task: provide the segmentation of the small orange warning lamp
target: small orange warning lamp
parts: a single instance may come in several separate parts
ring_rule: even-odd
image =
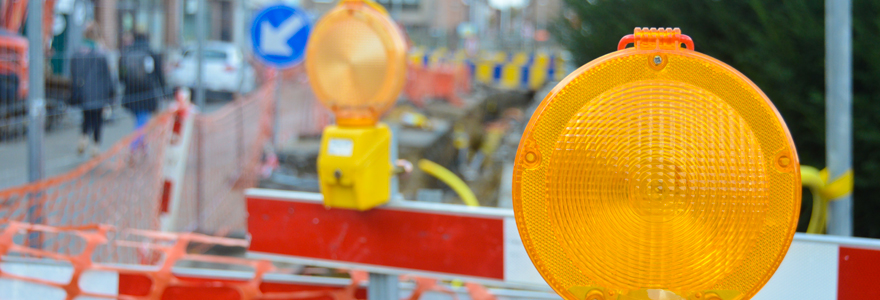
[[[755,295],[773,274],[785,256],[796,229],[801,197],[800,170],[796,150],[786,125],[766,95],[745,76],[724,63],[695,51],[693,41],[677,29],[635,29],[635,34],[624,37],[616,51],[584,65],[561,81],[540,105],[525,130],[517,153],[513,185],[513,201],[517,224],[526,249],[539,272],[555,291],[566,299],[591,300],[616,299],[636,300],[663,299],[715,300],[749,299]]]
[[[313,89],[318,99],[335,113],[337,124],[345,126],[364,126],[376,124],[382,114],[393,105],[402,89],[405,81],[406,63],[406,44],[402,34],[381,6],[370,1],[354,0],[343,1],[335,8],[329,12],[316,24],[306,49],[306,69]]]
[[[405,62],[406,45],[402,34],[381,6],[368,0],[342,0],[339,5],[330,11],[315,25],[306,48],[305,64],[310,83],[318,99],[335,113],[337,126],[329,126],[324,130],[318,161],[318,174],[325,205],[329,207],[366,210],[387,202],[390,197],[390,183],[393,169],[390,160],[391,132],[387,126],[379,122],[381,115],[393,105],[403,87],[405,79]]]

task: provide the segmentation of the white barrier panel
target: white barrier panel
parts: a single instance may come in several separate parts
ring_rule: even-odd
[[[246,194],[249,212],[249,226],[253,240],[249,257],[329,267],[355,268],[378,273],[413,274],[450,279],[462,278],[491,285],[550,290],[535,269],[524,248],[516,227],[512,210],[486,207],[474,208],[459,205],[403,201],[391,203],[360,215],[351,211],[323,209],[321,194],[261,189],[250,189]],[[873,239],[812,235],[798,233],[778,270],[765,286],[753,299],[870,300],[880,299],[880,240]],[[503,263],[498,263],[496,272],[488,271],[480,274],[503,274],[503,276],[475,276],[455,266],[428,270],[403,266],[381,259],[374,250],[385,249],[409,260],[442,260],[437,254],[411,250],[403,246],[395,248],[383,247],[382,242],[366,241],[367,235],[371,238],[382,236],[394,241],[394,235],[415,236],[431,241],[431,235],[421,223],[407,225],[409,231],[423,231],[427,233],[410,235],[385,231],[374,235],[367,228],[360,231],[351,230],[370,220],[365,214],[380,215],[395,219],[381,219],[382,223],[408,219],[402,214],[413,213],[411,220],[421,220],[435,216],[454,216],[456,222],[465,222],[471,219],[500,220],[504,230],[482,230],[480,234],[499,233],[501,237],[483,236],[487,240],[503,240]],[[440,235],[451,241],[469,241],[467,232],[458,232],[445,227]],[[349,240],[365,242],[356,244],[360,249],[338,248]],[[454,248],[484,247],[471,243],[450,246]],[[494,257],[484,257],[485,264],[494,266]],[[309,251],[290,247],[290,244],[303,244]],[[272,233],[254,232],[265,228],[271,228]],[[320,210],[308,210],[312,206],[322,207]],[[323,250],[334,252],[324,256]],[[376,223],[376,229],[386,230]],[[348,257],[343,253],[358,253]],[[329,222],[337,222],[342,224],[325,224]]]
[[[73,273],[73,266],[60,264],[54,261],[24,260],[12,260],[5,257],[0,264],[0,269],[4,273],[23,277],[34,278],[61,283],[69,282]],[[0,299],[7,300],[31,300],[35,299],[46,300],[66,300],[66,294],[64,290],[35,283],[32,283],[4,278],[0,278]],[[118,273],[106,271],[91,271],[83,274],[80,280],[80,287],[83,291],[110,296],[118,294],[119,277]],[[80,297],[76,300],[91,300],[107,298]]]
[[[162,230],[167,232],[191,230],[191,228],[181,228],[189,224],[180,224],[181,200],[189,150],[193,136],[193,131],[195,116],[190,101],[190,92],[186,89],[181,89],[176,95],[177,100],[171,138],[165,150],[165,160],[163,164],[163,191],[160,210],[160,221]]]

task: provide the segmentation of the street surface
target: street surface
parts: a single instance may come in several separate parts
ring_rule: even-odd
[[[44,133],[44,178],[49,177],[67,172],[90,159],[88,152],[78,156],[76,149],[81,133],[81,126],[82,114],[78,108],[69,108],[62,120],[56,127]],[[28,183],[28,156],[27,135],[23,135],[0,142],[0,190]],[[119,140],[132,132],[134,127],[133,115],[125,109],[117,109],[109,120],[105,120],[102,132],[100,150],[105,151],[111,147]],[[207,104],[206,112],[210,112],[220,108],[228,102],[225,101],[212,101]]]

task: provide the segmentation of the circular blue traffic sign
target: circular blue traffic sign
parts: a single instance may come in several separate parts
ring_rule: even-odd
[[[286,5],[274,5],[266,8],[259,12],[253,22],[251,29],[252,44],[255,56],[266,64],[278,68],[284,68],[293,66],[303,61],[307,42],[311,31],[310,19],[307,14],[300,10]]]

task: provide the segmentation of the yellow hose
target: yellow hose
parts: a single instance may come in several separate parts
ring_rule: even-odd
[[[474,194],[465,182],[464,182],[452,172],[440,165],[425,159],[421,159],[418,163],[419,168],[423,171],[439,179],[451,187],[459,196],[467,206],[480,206]]]
[[[854,175],[852,169],[846,172],[832,182],[828,183],[829,175],[827,169],[819,170],[813,167],[807,166],[801,166],[801,174],[803,186],[808,187],[813,195],[813,207],[807,233],[821,234],[825,232],[827,217],[827,207],[829,202],[838,199],[851,193],[853,189]]]
[[[808,166],[801,166],[801,174],[803,186],[808,187],[813,195],[813,203],[811,216],[807,231],[805,232],[810,233],[819,234],[823,233],[825,226],[825,212],[826,204],[821,192],[825,185],[825,182],[822,178],[818,169]]]

